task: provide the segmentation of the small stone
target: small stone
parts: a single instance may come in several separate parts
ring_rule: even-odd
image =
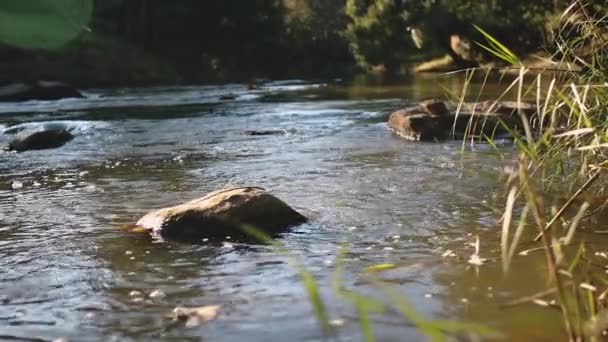
[[[143,303],[145,301],[144,298],[140,297],[135,297],[137,298],[133,298],[131,301],[131,302],[136,303]]]
[[[128,250],[126,252],[125,250],[125,255],[131,255],[134,253],[132,251]]]
[[[389,251],[391,251],[395,249],[392,247],[384,247],[384,250]]]
[[[359,228],[355,227],[356,226],[350,226],[352,227],[348,227],[347,230],[351,232]]]
[[[92,192],[91,193],[96,191],[97,189],[95,185],[90,185],[86,187],[85,188],[84,190],[88,192]]]
[[[133,257],[128,258],[131,260],[135,260],[137,259],[133,256]]]
[[[331,320],[329,323],[330,325],[338,327],[339,326],[343,326],[345,323],[346,322],[342,319],[338,318],[338,319]]]
[[[448,250],[446,251],[442,254],[443,259],[444,258],[453,257],[456,257],[456,255],[453,251],[449,250]]]
[[[78,174],[79,177],[83,177],[87,175],[88,173],[89,175],[89,171],[83,171]]]
[[[129,291],[129,296],[132,297],[139,297],[143,296],[143,293],[140,291],[134,290],[130,292]]]
[[[166,297],[166,295],[163,291],[159,290],[154,290],[149,294],[149,298],[154,299],[162,299]]]
[[[466,304],[467,303],[470,301],[466,298],[463,298],[462,297],[461,302]]]
[[[70,341],[66,338],[63,337],[55,339],[54,338],[53,342],[68,342]]]
[[[488,260],[484,258],[482,258],[478,255],[476,254],[472,254],[474,255],[471,255],[468,261],[469,264],[477,266],[481,266],[485,264]]]
[[[13,184],[11,185],[13,190],[14,190],[22,189],[24,187],[24,183],[19,181],[15,181],[11,183]]]
[[[428,298],[432,298],[434,296],[432,294],[428,293],[423,296],[428,299]]]
[[[37,182],[34,182],[33,185],[33,187],[37,187],[35,188],[41,187],[41,183]]]

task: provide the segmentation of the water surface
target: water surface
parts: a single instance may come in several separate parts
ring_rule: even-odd
[[[45,341],[64,336],[73,341],[122,341],[151,340],[174,341],[315,341],[324,339],[296,269],[288,264],[286,257],[268,246],[231,242],[189,244],[151,241],[147,236],[119,230],[120,225],[132,223],[149,210],[196,198],[221,187],[252,185],[263,187],[313,219],[310,223],[294,228],[279,239],[293,256],[317,278],[340,341],[361,341],[356,309],[330,290],[338,248],[346,247],[344,286],[382,299],[383,293],[360,274],[363,268],[380,263],[394,263],[401,267],[379,273],[425,317],[480,322],[501,331],[511,339],[551,340],[562,335],[558,312],[529,305],[503,310],[498,304],[543,289],[543,258],[515,261],[520,272],[510,277],[503,277],[497,262],[479,268],[466,264],[476,234],[482,235],[482,256],[497,257],[496,213],[491,208],[502,203],[502,186],[496,181],[500,170],[510,164],[511,146],[502,147],[507,159],[500,161],[488,146],[464,146],[459,143],[414,143],[392,136],[384,124],[388,113],[413,102],[460,89],[463,75],[447,77],[420,76],[390,84],[333,81],[321,82],[294,81],[272,82],[253,92],[238,84],[135,89],[87,90],[87,98],[0,105],[0,144],[7,142],[17,130],[58,120],[73,128],[77,138],[57,150],[0,154],[0,339]],[[425,340],[419,330],[392,310],[372,316],[378,341]],[[176,306],[199,306],[221,304],[219,318],[197,328],[186,328],[165,317]],[[129,293],[135,290],[145,293],[160,289],[168,296],[135,303]],[[253,129],[286,129],[287,135],[246,137],[240,132]],[[492,81],[480,98],[493,98],[509,83]],[[236,100],[222,102],[220,95],[234,93]],[[459,257],[443,257],[448,249]],[[479,89],[481,80],[476,80],[471,89]],[[16,181],[24,186],[13,190]]]

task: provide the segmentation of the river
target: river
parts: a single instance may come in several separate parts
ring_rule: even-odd
[[[390,263],[399,267],[377,272],[424,317],[480,323],[498,330],[511,340],[531,339],[548,341],[563,337],[559,312],[529,304],[503,310],[499,304],[545,289],[543,257],[515,260],[516,275],[504,276],[496,259],[480,267],[467,264],[476,235],[481,235],[481,255],[492,259],[498,256],[497,208],[503,204],[503,187],[498,178],[503,167],[512,164],[513,147],[502,145],[503,160],[487,145],[468,146],[459,142],[415,143],[393,136],[384,124],[389,113],[415,101],[443,95],[446,90],[460,91],[464,76],[419,76],[395,82],[275,81],[252,91],[240,84],[130,89],[89,89],[86,98],[0,105],[0,144],[8,142],[13,130],[58,120],[73,128],[77,138],[60,149],[19,153],[0,153],[0,340],[49,341],[63,336],[71,341],[287,341],[315,341],[327,338],[319,325],[296,268],[274,248],[253,243],[226,242],[193,244],[151,241],[147,236],[120,230],[154,208],[177,204],[225,186],[259,185],[313,219],[277,239],[299,263],[316,277],[335,329],[331,340],[362,341],[356,309],[330,289],[339,248],[344,247],[344,287],[381,299],[384,292],[362,275],[364,267]],[[418,328],[391,309],[371,316],[378,341],[426,340]],[[166,318],[175,306],[222,305],[216,320],[189,329]],[[160,289],[167,296],[135,303],[131,291],[149,292]],[[254,129],[286,129],[287,135],[247,136],[240,133]],[[493,80],[480,98],[497,96],[509,82]],[[474,80],[470,89],[478,89],[484,80]],[[234,94],[235,100],[220,100],[221,95]]]

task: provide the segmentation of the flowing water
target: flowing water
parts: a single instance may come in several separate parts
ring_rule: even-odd
[[[89,90],[85,99],[0,105],[0,144],[8,142],[17,130],[58,120],[72,128],[77,138],[59,149],[21,153],[0,153],[0,340],[49,341],[63,336],[71,341],[127,341],[152,340],[175,341],[315,341],[325,339],[297,271],[284,255],[266,245],[232,242],[190,244],[152,241],[147,236],[118,229],[155,208],[177,204],[222,187],[252,185],[263,187],[312,218],[311,222],[292,229],[277,240],[316,278],[335,328],[334,340],[361,341],[357,310],[330,289],[338,249],[345,247],[343,286],[380,299],[386,294],[361,274],[364,267],[392,262],[400,267],[377,273],[426,317],[477,322],[499,330],[508,337],[551,340],[562,335],[558,311],[528,305],[502,310],[499,304],[544,288],[543,258],[515,261],[518,273],[504,278],[496,261],[478,268],[467,263],[476,233],[481,235],[481,256],[495,257],[498,237],[495,227],[497,216],[492,207],[503,202],[497,175],[510,158],[500,161],[488,146],[463,146],[459,143],[414,143],[394,137],[385,126],[387,114],[412,102],[462,88],[463,76],[450,77],[422,76],[392,84],[286,81],[269,83],[255,91],[238,84],[137,89]],[[378,341],[414,341],[426,339],[413,324],[390,309],[372,316]],[[216,320],[191,329],[166,317],[175,306],[222,305]],[[240,133],[253,129],[286,129],[287,135],[249,137]],[[134,301],[131,291],[149,292],[161,289],[167,296]],[[494,97],[505,84],[494,81],[488,85],[482,97]],[[235,100],[220,100],[221,94],[236,94]],[[505,145],[502,151],[510,157],[512,148]],[[450,249],[457,257],[445,256]]]

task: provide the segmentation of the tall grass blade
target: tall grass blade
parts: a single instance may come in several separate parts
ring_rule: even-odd
[[[289,264],[297,270],[311,302],[316,317],[323,331],[327,332],[331,332],[332,328],[329,322],[329,316],[323,300],[320,293],[318,285],[313,275],[302,266],[296,259],[292,257],[287,249],[280,243],[272,239],[272,237],[268,235],[261,230],[249,225],[244,225],[240,227],[244,232],[262,243],[268,244],[274,247],[283,255],[287,258]]]

